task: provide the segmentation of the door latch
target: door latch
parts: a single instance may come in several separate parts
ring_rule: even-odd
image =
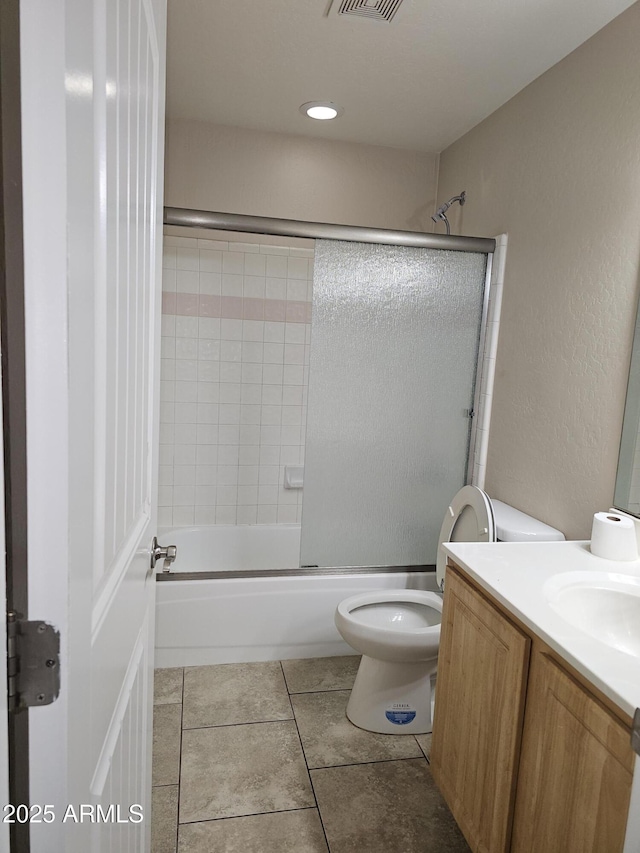
[[[176,558],[177,554],[177,548],[175,545],[171,545],[164,547],[158,544],[157,537],[154,537],[152,542],[150,563],[151,569],[155,569],[157,562],[163,560],[163,566],[162,571],[169,573],[171,564]]]
[[[26,708],[50,704],[57,699],[60,689],[60,634],[54,627],[46,622],[21,620],[13,610],[7,613],[8,702],[10,711],[16,712]]]

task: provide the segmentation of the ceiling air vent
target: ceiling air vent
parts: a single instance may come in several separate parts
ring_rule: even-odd
[[[332,7],[332,11],[339,15],[351,15],[369,18],[380,21],[391,22],[403,0],[334,0]]]

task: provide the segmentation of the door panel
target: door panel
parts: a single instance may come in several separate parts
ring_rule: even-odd
[[[532,656],[519,774],[512,847],[513,853],[620,853],[623,849],[635,757],[631,748],[629,730],[552,659],[537,649]]]
[[[454,570],[448,567],[446,578],[431,758],[431,768],[434,777],[472,849],[478,853],[506,853],[509,849],[515,792],[513,783],[517,768],[530,647],[530,640],[483,596]]]
[[[153,662],[154,580],[149,570],[149,547],[156,530],[157,406],[159,379],[160,270],[166,8],[161,0],[44,0],[24,5],[23,75],[30,81],[23,96],[29,157],[25,160],[25,221],[29,220],[27,255],[32,259],[26,284],[27,309],[30,481],[30,534],[35,544],[29,573],[40,618],[55,622],[63,636],[61,699],[35,719],[32,801],[57,803],[57,812],[69,802],[119,806],[123,818],[132,804],[143,806],[145,819],[142,823],[57,824],[32,830],[33,850],[148,850],[150,822],[151,680]],[[57,546],[44,560],[42,532],[47,531]],[[55,198],[47,178],[51,172],[62,177]],[[43,258],[54,233],[53,263],[47,268]],[[40,306],[44,301],[53,308],[44,319]],[[53,407],[48,388],[57,389]],[[46,206],[46,220],[37,212]]]

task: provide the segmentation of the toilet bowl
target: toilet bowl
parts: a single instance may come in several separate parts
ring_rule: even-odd
[[[373,732],[414,734],[430,731],[431,717],[431,677],[436,670],[443,599],[436,593],[413,590],[385,591],[355,595],[338,604],[335,616],[336,626],[347,643],[363,655],[347,708],[347,716],[356,726]]]
[[[373,732],[399,734],[429,733],[432,729],[434,690],[442,611],[442,598],[438,593],[415,590],[381,590],[353,596],[341,602],[336,609],[335,624],[343,639],[363,656],[347,707],[347,718],[357,726]],[[499,501],[493,501],[481,490],[473,486],[465,486],[456,495],[447,509],[440,533],[436,567],[437,584],[443,590],[446,560],[442,545],[449,542],[548,541],[565,539],[561,532]]]

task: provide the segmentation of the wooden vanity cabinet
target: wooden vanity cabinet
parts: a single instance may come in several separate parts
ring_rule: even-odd
[[[549,655],[535,649],[531,659],[521,756],[519,764],[512,845],[512,853],[622,853],[629,807],[634,761],[629,729]]]
[[[455,568],[448,567],[444,604],[431,758],[432,773],[474,853],[622,853],[630,796],[634,760],[629,727],[572,675],[537,638],[531,638]]]
[[[447,570],[439,655],[435,712],[430,761],[434,777],[474,853],[505,853],[509,848],[515,791],[514,779],[517,768],[524,710],[525,689],[531,642],[523,632],[506,619],[486,598],[455,571]]]

